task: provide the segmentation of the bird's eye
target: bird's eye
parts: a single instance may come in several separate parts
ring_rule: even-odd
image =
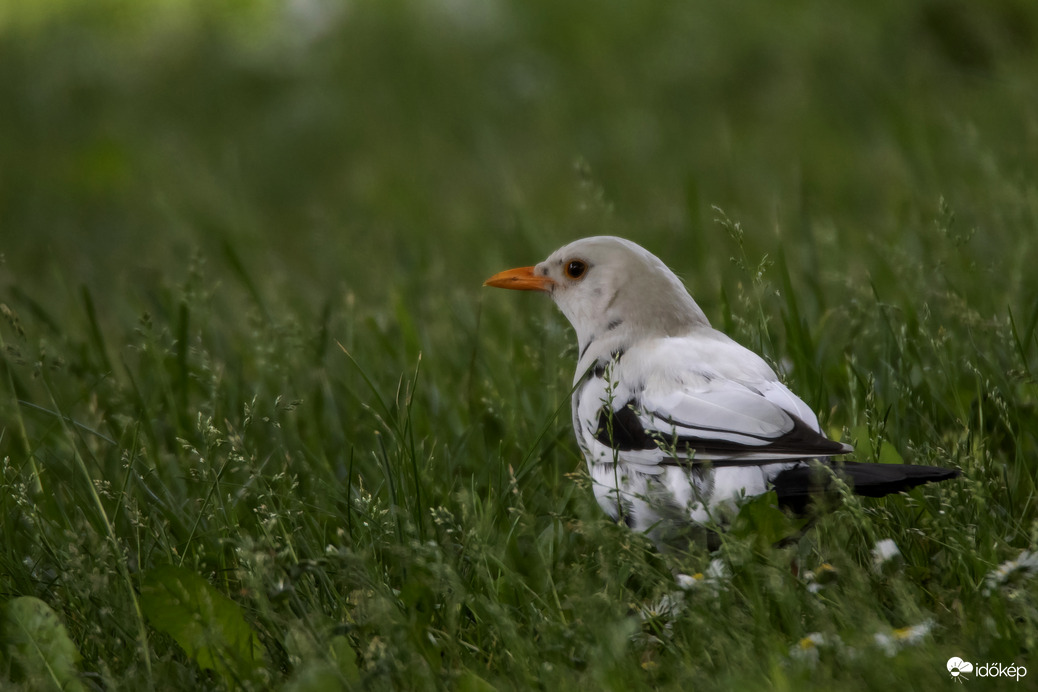
[[[588,266],[585,262],[578,260],[572,260],[566,265],[565,272],[566,276],[572,279],[579,279],[587,272]]]

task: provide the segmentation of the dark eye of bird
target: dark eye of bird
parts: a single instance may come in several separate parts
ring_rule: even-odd
[[[578,260],[573,260],[565,267],[565,272],[568,277],[572,279],[580,279],[586,272],[588,267],[585,262]]]

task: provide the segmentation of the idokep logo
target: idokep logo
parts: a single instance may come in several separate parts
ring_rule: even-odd
[[[1012,665],[1005,665],[998,663],[973,664],[957,656],[949,659],[946,664],[946,668],[953,679],[959,682],[969,679],[969,674],[982,678],[1014,678],[1018,681],[1027,675],[1027,667]]]
[[[973,672],[973,664],[966,661],[959,657],[952,657],[947,662],[946,667],[952,677],[958,681],[967,680],[966,674]]]

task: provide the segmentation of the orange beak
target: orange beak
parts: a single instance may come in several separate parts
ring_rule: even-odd
[[[507,270],[494,275],[484,282],[484,286],[489,286],[508,289],[549,292],[555,281],[545,276],[537,276],[534,272],[535,266]]]

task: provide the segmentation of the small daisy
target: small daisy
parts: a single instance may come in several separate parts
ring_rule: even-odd
[[[791,659],[805,664],[813,668],[818,662],[820,654],[819,648],[829,645],[829,641],[824,634],[816,631],[805,636],[790,648],[789,655]]]
[[[878,570],[882,569],[888,565],[895,565],[899,563],[902,557],[901,552],[894,540],[888,538],[877,541],[872,551],[873,563],[874,567]]]
[[[804,575],[804,581],[806,582],[808,592],[814,594],[819,592],[826,586],[836,581],[838,573],[834,567],[828,563],[824,563],[813,570],[807,571]]]
[[[685,610],[684,593],[680,591],[664,595],[652,602],[639,606],[636,615],[642,626],[631,634],[632,641],[648,644],[659,644],[664,639],[670,638],[673,633],[673,623],[681,614]]]
[[[698,572],[692,575],[684,574],[677,574],[676,579],[679,587],[687,591],[703,588],[708,588],[719,591],[725,589],[730,576],[730,572],[722,560],[715,557],[704,572]]]
[[[1023,582],[1028,580],[1038,572],[1038,552],[1024,551],[1014,560],[1010,560],[1003,563],[997,568],[988,573],[985,579],[985,585],[983,591],[984,595],[989,595],[1000,586]]]
[[[928,620],[916,625],[904,627],[887,632],[879,632],[874,635],[874,642],[888,656],[893,656],[899,651],[907,647],[920,643],[933,630],[933,621]]]

